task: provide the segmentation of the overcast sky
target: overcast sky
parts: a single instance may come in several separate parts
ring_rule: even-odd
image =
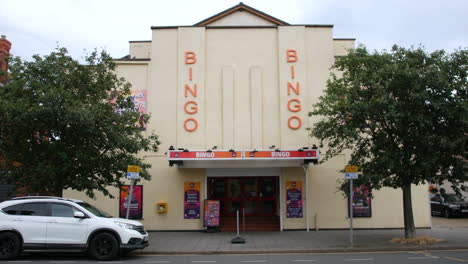
[[[151,26],[191,25],[240,3],[233,0],[68,0],[0,0],[0,34],[5,35],[12,43],[12,54],[29,60],[33,54],[47,55],[58,45],[67,47],[72,55],[78,59],[84,56],[85,50],[90,51],[96,48],[104,48],[116,59],[128,54],[128,40],[151,40]],[[444,49],[450,51],[460,47],[468,48],[468,0],[282,0],[243,0],[245,4],[291,24],[334,24],[334,37],[343,38],[356,38],[358,42],[373,50],[389,49],[393,44],[408,46],[421,44],[428,50]]]

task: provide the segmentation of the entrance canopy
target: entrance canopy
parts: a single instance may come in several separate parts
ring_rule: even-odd
[[[180,150],[168,150],[167,157],[170,166],[176,165],[181,168],[249,168],[272,167],[301,167],[309,163],[317,163],[319,156],[319,149],[281,150],[252,150],[246,151],[224,150],[215,151],[215,150],[192,151],[179,149]]]

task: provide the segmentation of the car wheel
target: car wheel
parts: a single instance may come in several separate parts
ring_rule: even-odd
[[[119,244],[115,236],[109,233],[100,233],[93,237],[89,246],[89,252],[94,259],[101,260],[111,260],[117,257],[119,250]]]
[[[16,257],[20,254],[21,250],[21,241],[19,237],[15,233],[9,232],[3,232],[5,233],[0,233],[0,260],[3,260],[12,259]]]
[[[451,214],[450,216],[450,213],[448,209],[444,209],[443,214],[444,217],[449,218],[450,218]]]

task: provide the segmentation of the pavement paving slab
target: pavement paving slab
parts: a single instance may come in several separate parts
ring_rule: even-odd
[[[417,236],[428,236],[445,240],[431,245],[408,245],[393,243],[389,241],[396,237],[404,237],[404,229],[388,229],[354,230],[354,247],[349,246],[349,230],[290,231],[264,232],[247,232],[240,235],[246,240],[246,244],[231,244],[231,239],[237,235],[232,232],[206,233],[200,231],[176,232],[150,232],[150,245],[143,250],[138,250],[136,254],[228,254],[257,253],[275,253],[340,252],[375,251],[412,250],[457,249],[468,249],[468,218],[454,219],[433,219],[433,227],[429,229],[417,229]]]

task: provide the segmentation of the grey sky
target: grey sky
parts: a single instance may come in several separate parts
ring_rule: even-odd
[[[239,0],[147,0],[79,0],[0,0],[0,34],[6,35],[13,45],[11,53],[29,60],[33,54],[47,55],[58,45],[66,47],[76,59],[85,55],[84,49],[89,51],[95,48],[104,48],[114,57],[118,58],[128,54],[128,40],[151,40],[151,26],[183,25],[191,25],[237,4]],[[468,46],[468,0],[298,0],[243,0],[245,4],[292,24],[334,24],[334,37],[353,37],[371,49],[389,49],[393,43],[405,46],[422,44],[428,50],[444,49],[450,51],[456,48]]]

